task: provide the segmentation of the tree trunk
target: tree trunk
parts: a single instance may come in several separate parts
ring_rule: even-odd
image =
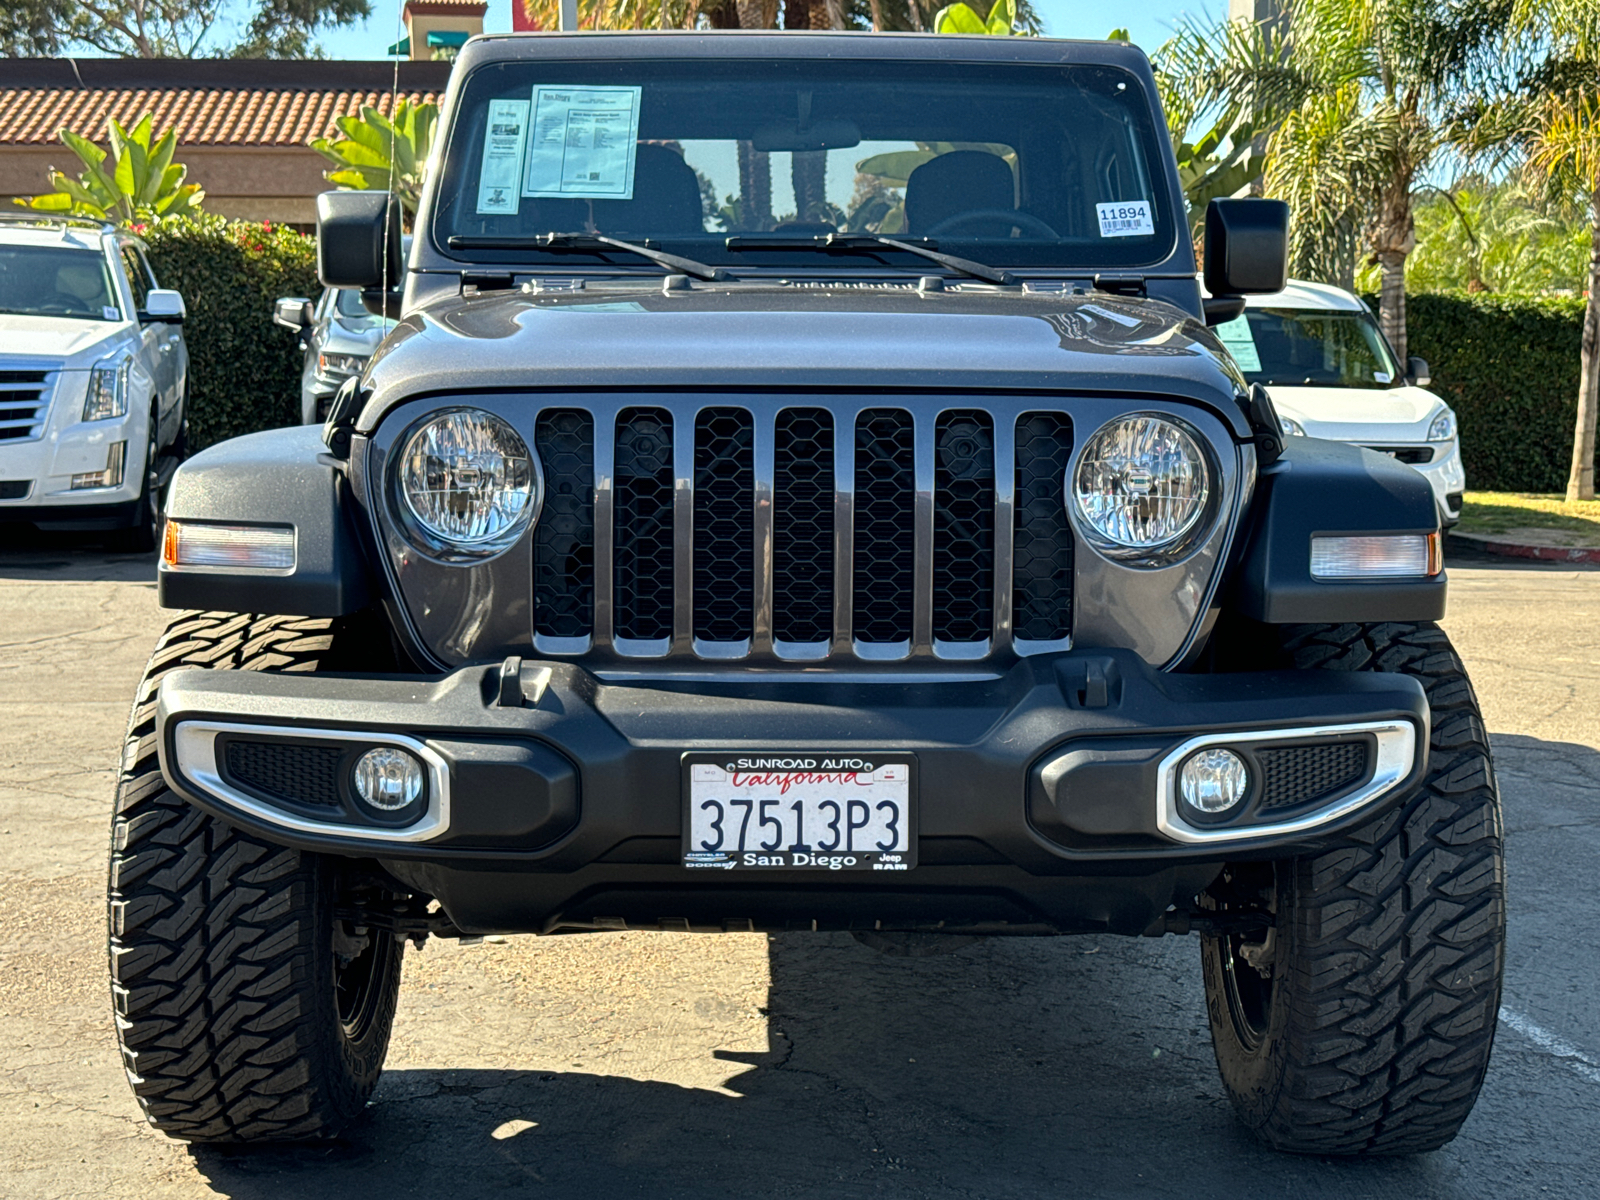
[[[1595,466],[1597,411],[1600,406],[1600,189],[1591,195],[1591,256],[1584,324],[1582,333],[1580,383],[1571,466],[1566,492],[1566,500],[1593,500],[1595,496]]]
[[[1376,256],[1380,267],[1381,279],[1379,314],[1380,326],[1399,360],[1400,370],[1405,371],[1407,359],[1406,318],[1406,301],[1404,271],[1405,254],[1397,251],[1383,251]]]
[[[826,151],[793,152],[791,156],[791,176],[796,202],[796,220],[803,222],[823,221],[827,219],[826,211],[818,211],[826,202]]]
[[[740,200],[739,225],[743,231],[769,231],[773,223],[770,156],[767,152],[756,150],[751,141],[741,141],[736,144],[740,181]]]

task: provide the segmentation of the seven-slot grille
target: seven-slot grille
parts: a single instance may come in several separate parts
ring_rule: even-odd
[[[919,655],[975,660],[1011,643],[1019,652],[1064,648],[1070,636],[1073,541],[1064,506],[1063,480],[1072,445],[1071,419],[1058,412],[1023,412],[1008,430],[987,410],[948,409],[924,417],[891,405],[842,412],[801,405],[760,411],[731,405],[626,407],[615,413],[546,408],[536,419],[535,444],[543,469],[547,499],[533,538],[534,631],[541,653],[579,653],[607,645],[624,656],[732,659],[765,654],[797,661],[843,658],[890,660]]]
[[[22,369],[0,366],[0,443],[36,440],[42,435],[50,397],[56,378],[55,370]]]

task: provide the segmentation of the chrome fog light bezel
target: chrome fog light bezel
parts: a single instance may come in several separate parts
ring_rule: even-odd
[[[1427,734],[1426,728],[1404,719],[1195,735],[1175,747],[1162,758],[1157,769],[1156,824],[1161,835],[1169,841],[1191,846],[1235,843],[1297,836],[1329,826],[1388,796],[1412,777],[1419,761],[1419,749]],[[1198,823],[1185,818],[1177,778],[1181,765],[1198,751],[1210,747],[1238,747],[1251,753],[1281,745],[1326,739],[1347,739],[1359,737],[1372,739],[1371,771],[1364,783],[1308,811],[1299,811],[1282,819],[1248,823]],[[1244,804],[1220,817],[1224,822],[1254,803],[1248,790]]]
[[[518,544],[539,519],[545,495],[545,480],[539,457],[523,433],[497,412],[468,405],[458,405],[431,411],[408,427],[398,440],[389,466],[389,500],[394,519],[413,548],[430,560],[451,565],[478,564],[497,557]],[[476,538],[453,537],[430,523],[418,510],[407,487],[409,460],[418,440],[437,424],[466,415],[498,428],[522,447],[528,466],[528,498],[514,518],[492,534]]]
[[[1102,423],[1074,452],[1063,482],[1065,506],[1072,524],[1079,537],[1102,556],[1123,565],[1138,567],[1160,567],[1174,564],[1200,543],[1214,524],[1221,474],[1208,440],[1188,423],[1165,412],[1137,411],[1120,414]],[[1082,478],[1097,444],[1123,427],[1138,422],[1151,422],[1171,429],[1192,448],[1201,493],[1192,513],[1176,531],[1157,541],[1141,542],[1118,538],[1103,529],[1086,507]]]

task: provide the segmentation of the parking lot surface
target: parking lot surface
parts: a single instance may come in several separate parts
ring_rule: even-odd
[[[936,959],[883,957],[844,936],[616,934],[430,945],[409,953],[389,1069],[366,1116],[337,1144],[240,1154],[182,1147],[142,1123],[116,1058],[104,961],[104,874],[110,802],[128,701],[161,624],[150,561],[105,555],[88,541],[63,548],[38,541],[0,544],[0,879],[6,921],[0,932],[0,1196],[287,1200],[526,1195],[545,1197],[1217,1197],[1590,1198],[1600,1187],[1600,571],[1456,556],[1448,628],[1471,668],[1493,738],[1506,812],[1510,901],[1509,967],[1496,1054],[1480,1103],[1461,1137],[1439,1153],[1409,1159],[1350,1162],[1282,1156],[1259,1147],[1236,1125],[1214,1072],[1194,938],[994,940]]]

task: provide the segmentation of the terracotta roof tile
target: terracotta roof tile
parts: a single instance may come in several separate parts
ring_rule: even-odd
[[[357,114],[363,105],[372,105],[385,114],[391,110],[391,92],[372,90],[297,89],[243,90],[212,88],[112,89],[0,88],[0,145],[54,145],[60,128],[68,128],[98,141],[103,139],[106,119],[112,117],[129,126],[150,110],[156,129],[176,128],[179,145],[303,146],[312,138],[335,133],[334,117]],[[414,103],[439,101],[439,92],[403,90],[398,95]]]

